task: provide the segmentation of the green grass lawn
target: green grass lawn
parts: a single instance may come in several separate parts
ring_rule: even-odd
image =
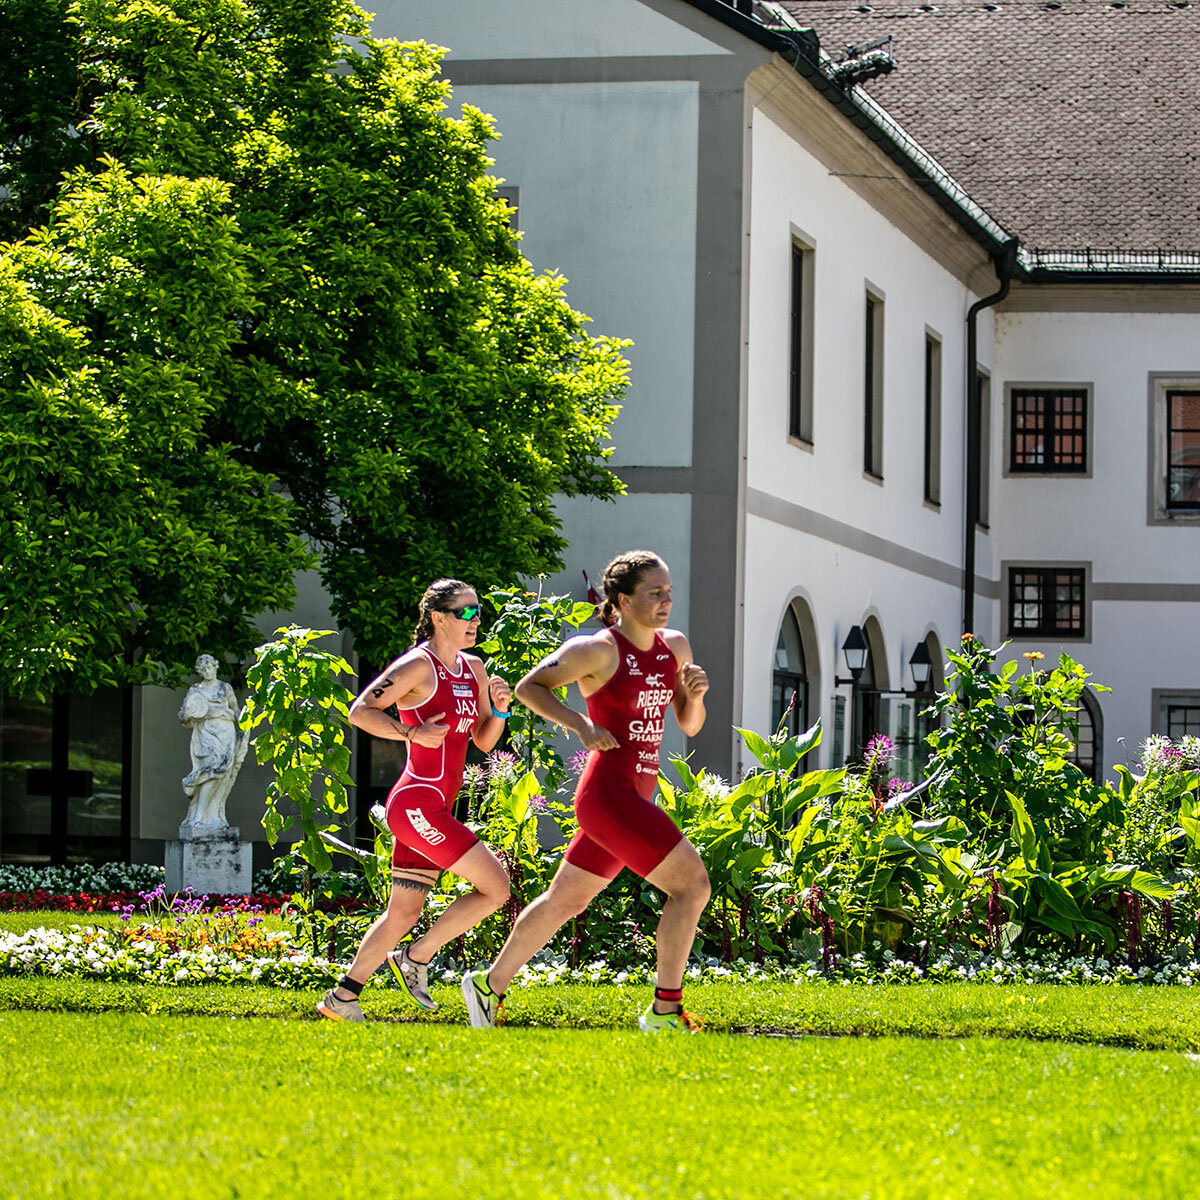
[[[717,1032],[932,1037],[993,1036],[1050,1040],[1156,1050],[1200,1051],[1200,992],[1184,987],[1116,987],[994,986],[975,983],[846,988],[817,982],[798,985],[770,983],[722,983],[688,987],[686,1001]],[[311,1019],[318,993],[241,984],[176,986],[80,979],[0,976],[0,1009],[90,1013],[113,1012],[206,1016]],[[649,998],[648,988],[566,984],[512,990],[506,1012],[509,1027],[630,1029]],[[435,1014],[417,1011],[395,986],[373,983],[364,994],[364,1011],[383,1022],[464,1025],[465,1017],[457,987],[436,984],[431,991],[441,1006]]]
[[[1200,1066],[1185,1054],[989,1039],[785,1039],[710,1035],[654,1039],[628,1031],[509,1028],[488,1032],[426,1024],[378,1023],[357,1027],[321,1022],[11,1011],[0,1014],[0,1060],[20,1066],[0,1098],[5,1137],[4,1195],[78,1198],[400,1196],[417,1200],[594,1197],[872,1197],[1195,1197],[1200,1151],[1193,1127],[1200,1100]]]

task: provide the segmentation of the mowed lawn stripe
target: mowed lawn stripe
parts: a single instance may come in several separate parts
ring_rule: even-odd
[[[990,985],[975,983],[866,987],[831,984],[738,982],[688,986],[687,1006],[702,1015],[712,1031],[947,1038],[986,1035],[1171,1050],[1200,1050],[1200,992],[1187,987]],[[25,976],[0,978],[0,1010],[77,1011],[313,1019],[317,993],[243,984],[179,985],[134,984],[82,979]],[[593,1028],[632,1029],[650,994],[646,987],[564,984],[512,989],[506,1011],[509,1027]],[[363,1006],[368,1016],[385,1021],[411,1021],[426,1025],[466,1023],[461,998],[455,986],[438,984],[431,990],[441,1006],[436,1013],[419,1012],[395,986],[373,982],[364,993]]]
[[[19,1070],[0,1100],[6,1132],[6,1194],[67,1197],[281,1197],[369,1194],[433,1200],[458,1195],[498,1200],[520,1197],[836,1197],[913,1198],[1011,1195],[1058,1197],[1194,1196],[1200,1151],[1192,1126],[1200,1103],[1200,1067],[1185,1055],[995,1040],[652,1038],[626,1032],[507,1029],[495,1035],[437,1026],[246,1021],[119,1014],[9,1014],[0,1015],[0,1055]]]

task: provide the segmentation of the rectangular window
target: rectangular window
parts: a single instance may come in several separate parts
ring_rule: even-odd
[[[1190,511],[1200,510],[1200,391],[1171,391],[1166,392],[1166,459],[1167,469],[1166,486],[1167,508],[1171,510]]]
[[[941,409],[942,343],[937,337],[927,333],[925,342],[924,393],[924,498],[928,503],[940,505],[941,459]]]
[[[793,241],[791,251],[790,308],[789,435],[809,444],[813,442],[813,367],[814,253],[812,247]]]
[[[883,300],[868,291],[865,306],[864,402],[864,472],[877,479],[883,478]]]
[[[1034,473],[1087,472],[1087,457],[1088,392],[1087,388],[1014,388],[1011,393],[1009,455],[1011,472]]]
[[[1177,703],[1166,703],[1165,708],[1166,735],[1174,742],[1185,736],[1200,737],[1200,699],[1192,704]]]
[[[1085,570],[1077,568],[1015,566],[1010,569],[1008,594],[1009,608],[1008,636],[1020,638],[1039,637],[1084,637],[1086,633],[1085,608]]]
[[[986,531],[990,524],[991,419],[991,404],[990,377],[982,371],[977,374],[976,383],[979,408],[979,421],[978,470],[976,482],[976,502],[977,528]]]

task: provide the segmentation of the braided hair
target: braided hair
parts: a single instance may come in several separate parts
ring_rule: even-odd
[[[445,611],[455,596],[463,592],[475,590],[469,584],[457,579],[443,578],[435,581],[428,586],[421,598],[418,609],[418,620],[415,627],[411,645],[414,647],[421,642],[429,640],[433,635],[434,631],[431,614],[435,611]]]
[[[619,555],[606,566],[603,576],[602,587],[605,597],[600,619],[604,625],[610,626],[616,623],[619,608],[618,595],[632,595],[646,573],[657,568],[666,569],[666,563],[656,553],[646,550],[634,550]]]

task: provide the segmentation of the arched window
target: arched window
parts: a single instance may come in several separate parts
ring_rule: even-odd
[[[801,630],[793,609],[789,606],[783,618],[774,657],[772,700],[772,732],[777,729],[794,695],[795,699],[787,718],[786,728],[793,736],[808,728],[807,675]]]
[[[1103,774],[1103,767],[1101,759],[1102,741],[1102,716],[1099,704],[1091,691],[1084,691],[1078,711],[1073,714],[1078,726],[1074,753],[1069,757],[1083,773],[1093,780],[1099,782]]]

